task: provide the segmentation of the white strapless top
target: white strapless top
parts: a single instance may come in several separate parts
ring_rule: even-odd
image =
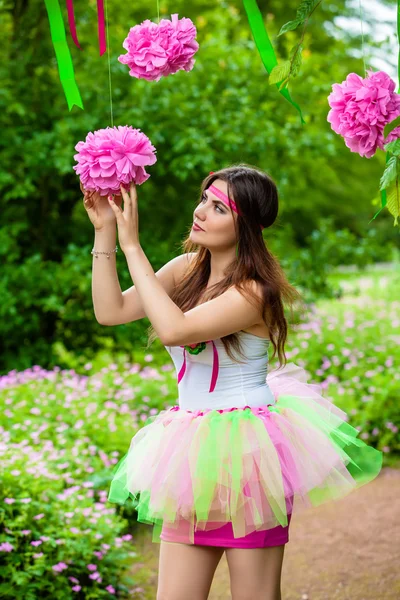
[[[173,361],[178,375],[179,406],[186,410],[220,409],[235,407],[257,407],[269,404],[275,404],[275,398],[266,380],[268,369],[268,352],[270,340],[244,331],[238,331],[244,358],[232,350],[233,355],[243,362],[239,363],[231,360],[226,351],[220,338],[197,344],[192,354],[183,346],[165,346]]]

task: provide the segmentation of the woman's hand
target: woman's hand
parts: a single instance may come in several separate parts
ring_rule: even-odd
[[[104,229],[108,225],[115,224],[116,220],[115,214],[110,205],[106,197],[102,196],[96,191],[90,191],[83,188],[82,183],[80,183],[80,189],[84,195],[83,204],[93,225],[96,230]],[[115,202],[122,205],[122,199],[120,195],[115,197]]]
[[[118,230],[118,237],[121,250],[125,253],[132,248],[140,246],[138,228],[138,219],[137,198],[136,185],[132,182],[130,185],[130,194],[121,185],[120,188],[122,197],[124,201],[124,210],[122,211],[120,207],[109,197],[109,203],[116,217]]]

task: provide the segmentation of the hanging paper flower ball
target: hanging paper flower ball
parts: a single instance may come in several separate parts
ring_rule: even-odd
[[[327,119],[334,131],[344,137],[345,144],[350,150],[368,158],[372,157],[378,148],[384,149],[383,145],[400,137],[400,127],[395,128],[385,139],[383,133],[385,125],[397,117],[400,113],[400,96],[395,91],[395,82],[384,72],[367,71],[368,76],[364,79],[355,73],[350,73],[342,84],[332,84],[333,91],[328,98],[330,109]]]
[[[163,19],[157,24],[147,19],[142,23],[131,28],[127,37],[123,43],[123,47],[127,50],[127,54],[119,56],[118,60],[122,63],[128,65],[130,69],[129,74],[134,77],[154,81],[160,80],[162,76],[173,74],[180,70],[190,71],[193,67],[195,61],[193,57],[200,46],[195,39],[197,32],[196,28],[190,18],[178,19],[178,14],[172,14],[171,20]]]
[[[154,164],[157,159],[155,155],[156,150],[147,136],[140,131],[129,126],[119,126],[114,128],[109,127],[88,133],[85,141],[81,141],[74,147],[78,152],[73,158],[79,163],[72,167],[80,177],[81,183],[85,189],[98,191],[101,196],[120,193],[120,183],[128,188],[132,181],[139,186],[151,176],[145,172],[145,166]]]

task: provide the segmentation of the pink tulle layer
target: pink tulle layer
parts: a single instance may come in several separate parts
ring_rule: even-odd
[[[258,407],[234,407],[222,409],[185,410],[175,406],[150,418],[145,426],[133,437],[129,451],[117,467],[109,495],[110,501],[123,502],[129,496],[140,499],[137,505],[139,521],[165,525],[168,530],[183,534],[182,521],[186,522],[186,543],[194,543],[194,531],[213,531],[231,522],[234,538],[242,538],[256,531],[265,531],[279,526],[286,527],[294,505],[305,508],[343,497],[356,488],[374,478],[381,468],[383,454],[358,439],[358,431],[349,424],[346,413],[321,394],[321,385],[307,383],[307,373],[300,367],[291,363],[268,374],[267,380],[276,400],[275,404]]]

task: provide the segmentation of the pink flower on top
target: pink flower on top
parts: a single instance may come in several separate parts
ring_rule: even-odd
[[[383,133],[385,125],[400,115],[400,96],[395,91],[395,82],[383,71],[374,72],[370,70],[365,80],[355,73],[350,73],[340,85],[336,83],[332,85],[333,92],[328,96],[328,102],[331,107],[327,119],[334,131],[343,136],[346,145],[350,150],[368,158],[372,157],[378,148],[384,150],[384,145],[400,137],[400,127],[396,127],[385,139]]]
[[[122,64],[126,64],[130,69],[129,74],[133,77],[145,79],[149,81],[159,81],[161,77],[173,74],[180,70],[191,71],[195,62],[194,55],[200,46],[195,39],[197,31],[191,19],[187,18],[178,19],[178,14],[171,14],[171,20],[163,19],[157,24],[147,19],[141,23],[132,27],[123,43],[123,47],[127,50],[127,54],[120,55],[118,59]]]

